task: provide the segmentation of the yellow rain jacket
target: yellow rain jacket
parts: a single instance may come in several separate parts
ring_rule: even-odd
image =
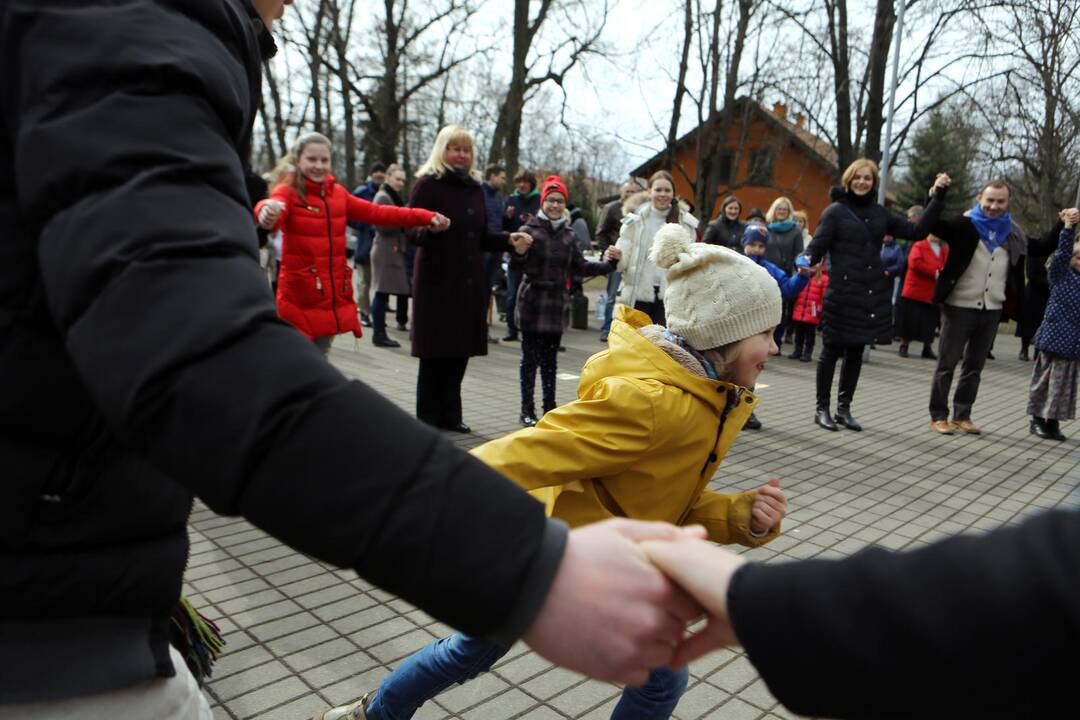
[[[713,542],[757,547],[779,534],[779,525],[760,538],[750,535],[751,506],[757,491],[725,494],[706,489],[708,482],[757,403],[749,390],[692,373],[638,330],[651,323],[647,315],[620,305],[609,335],[609,348],[591,357],[584,366],[575,401],[546,413],[538,424],[487,443],[473,450],[475,455],[525,488],[546,505],[547,513],[575,527],[615,517],[705,525]]]

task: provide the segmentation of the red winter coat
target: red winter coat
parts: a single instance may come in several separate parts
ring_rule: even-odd
[[[938,272],[944,268],[948,254],[948,247],[942,243],[940,255],[935,255],[928,240],[917,241],[912,247],[908,256],[906,277],[902,291],[902,297],[929,304],[933,303],[934,290]]]
[[[277,294],[278,314],[311,339],[351,332],[358,337],[362,335],[353,294],[352,271],[346,261],[346,220],[352,220],[376,226],[423,226],[430,223],[435,214],[427,210],[377,205],[355,197],[328,175],[321,185],[305,178],[306,192],[303,202],[291,186],[282,184],[274,188],[270,198],[284,204],[284,209],[273,229],[283,229],[282,253]],[[266,200],[255,205],[256,220]]]
[[[793,321],[810,323],[815,325],[819,324],[823,307],[823,300],[828,284],[828,273],[822,266],[820,279],[814,273],[807,284],[797,297],[793,306]]]

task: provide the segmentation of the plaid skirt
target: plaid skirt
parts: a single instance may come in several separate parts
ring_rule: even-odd
[[[1033,370],[1027,414],[1046,419],[1067,420],[1074,419],[1076,411],[1077,379],[1080,372],[1080,360],[1065,359],[1040,351]]]

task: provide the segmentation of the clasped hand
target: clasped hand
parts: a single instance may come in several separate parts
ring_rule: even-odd
[[[666,666],[679,667],[717,648],[739,644],[726,611],[727,584],[744,559],[705,541],[706,531],[701,526],[677,527],[664,523],[616,519],[583,527],[570,533],[562,561],[543,607],[524,638],[535,651],[555,663],[601,680],[638,684],[645,682],[650,668]],[[751,507],[750,529],[755,535],[773,529],[786,513],[786,499],[776,479],[759,489]],[[687,626],[705,615],[707,626],[688,637]]]

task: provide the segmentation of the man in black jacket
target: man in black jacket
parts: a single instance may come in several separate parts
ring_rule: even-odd
[[[1009,216],[1010,189],[1003,181],[995,180],[984,185],[973,208],[961,217],[940,219],[946,190],[938,189],[926,210],[927,230],[948,243],[949,255],[935,285],[934,302],[943,306],[938,358],[933,380],[929,405],[931,431],[949,435],[958,430],[969,435],[982,432],[971,418],[983,367],[991,348],[1004,310],[1008,307],[1015,318],[1023,297],[1027,237]],[[949,394],[955,369],[962,359],[961,372],[953,400],[953,420],[949,421]]]
[[[0,717],[22,717],[30,703],[73,700],[81,711],[126,691],[153,700],[186,691],[192,717],[209,712],[167,644],[169,616],[179,596],[188,545],[186,527],[193,492],[218,513],[240,515],[305,553],[356,572],[457,628],[509,642],[522,636],[548,658],[587,673],[618,680],[644,680],[646,668],[666,663],[681,630],[670,616],[687,614],[690,602],[645,561],[633,539],[677,532],[667,526],[615,523],[572,532],[545,519],[541,504],[364,385],[349,381],[295,330],[279,319],[261,268],[243,170],[260,93],[260,62],[275,50],[268,26],[290,0],[129,1],[0,0],[0,228],[0,616]],[[368,438],[363,465],[345,436]]]

